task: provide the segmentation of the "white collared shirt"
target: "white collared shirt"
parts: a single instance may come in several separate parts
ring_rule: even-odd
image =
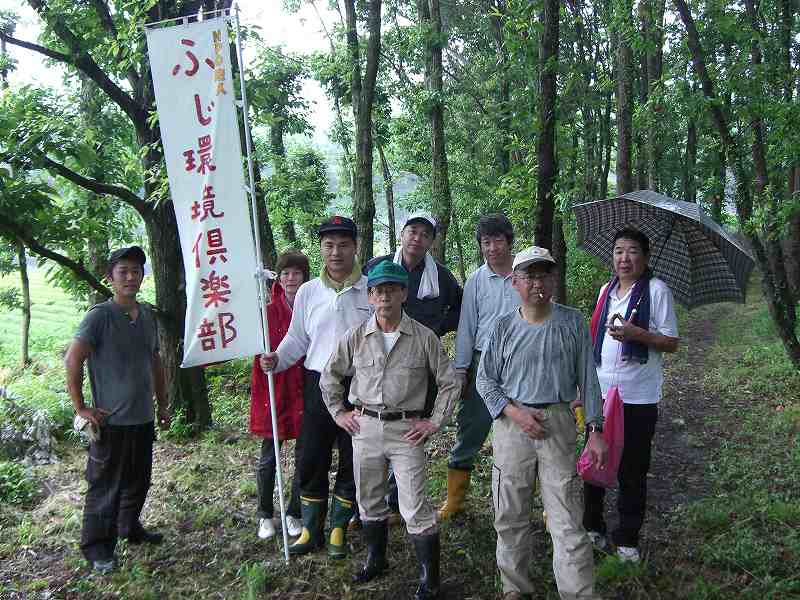
[[[299,288],[294,301],[292,318],[286,335],[277,348],[278,362],[275,372],[286,370],[305,355],[304,367],[321,373],[338,341],[350,329],[360,324],[371,316],[372,309],[367,300],[367,276],[362,276],[356,284],[341,291],[337,292],[323,284],[319,277],[307,282]]]
[[[611,337],[607,329],[601,325],[603,336],[601,355],[601,364],[597,369],[602,394],[605,399],[611,386],[618,385],[623,402],[627,404],[651,404],[658,403],[662,396],[663,374],[663,354],[652,347],[648,348],[648,360],[644,365],[632,360],[623,362],[620,358],[622,344]],[[672,292],[662,280],[655,277],[650,279],[650,319],[648,331],[670,337],[679,338],[677,319]],[[618,286],[608,296],[608,315],[616,314],[626,315],[633,288],[632,285],[620,298]],[[599,291],[601,296],[606,286]]]

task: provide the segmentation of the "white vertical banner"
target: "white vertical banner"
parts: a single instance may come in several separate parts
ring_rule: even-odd
[[[231,74],[227,21],[223,16],[203,21],[147,30],[147,43],[171,195],[176,214],[185,269],[187,307],[182,368],[263,353],[264,349],[256,272],[258,268],[245,188],[235,95]]]

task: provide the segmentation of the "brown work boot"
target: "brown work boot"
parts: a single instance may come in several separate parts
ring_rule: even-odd
[[[456,469],[448,468],[447,498],[445,502],[439,510],[438,515],[440,520],[447,520],[457,514],[464,512],[465,508],[465,500],[470,481],[470,471],[461,469]]]

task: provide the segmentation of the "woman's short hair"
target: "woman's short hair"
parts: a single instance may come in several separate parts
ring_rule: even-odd
[[[310,266],[308,258],[301,252],[296,250],[287,250],[279,255],[277,260],[275,269],[279,276],[284,269],[291,268],[295,268],[301,271],[303,275],[303,282],[309,281],[310,277]]]
[[[501,213],[493,213],[482,216],[479,220],[475,230],[476,240],[480,246],[482,236],[505,236],[509,244],[512,245],[514,240],[514,233],[513,226],[508,218]]]
[[[650,254],[650,242],[648,237],[640,231],[631,227],[626,227],[617,232],[614,237],[614,245],[620,239],[625,239],[637,242],[640,246],[644,254]]]

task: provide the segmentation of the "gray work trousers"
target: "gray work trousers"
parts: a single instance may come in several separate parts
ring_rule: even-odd
[[[583,506],[582,497],[582,481],[576,473],[576,432],[574,419],[567,403],[558,403],[545,408],[547,436],[544,440],[535,440],[525,433],[508,417],[502,416],[495,420],[493,436],[494,464],[492,478],[492,486],[497,537],[496,557],[504,593],[515,592],[532,595],[536,590],[528,572],[528,565],[534,560],[532,539],[531,504],[538,476],[549,531],[553,542],[553,569],[561,600],[595,599],[592,544],[582,525]]]
[[[427,462],[424,445],[414,446],[403,437],[411,425],[411,420],[384,421],[362,414],[358,418],[360,431],[352,437],[354,474],[357,500],[362,521],[385,521],[389,515],[389,509],[385,498],[387,468],[391,464],[397,481],[399,509],[410,534],[435,533],[437,525],[436,513],[426,494],[426,470]]]

